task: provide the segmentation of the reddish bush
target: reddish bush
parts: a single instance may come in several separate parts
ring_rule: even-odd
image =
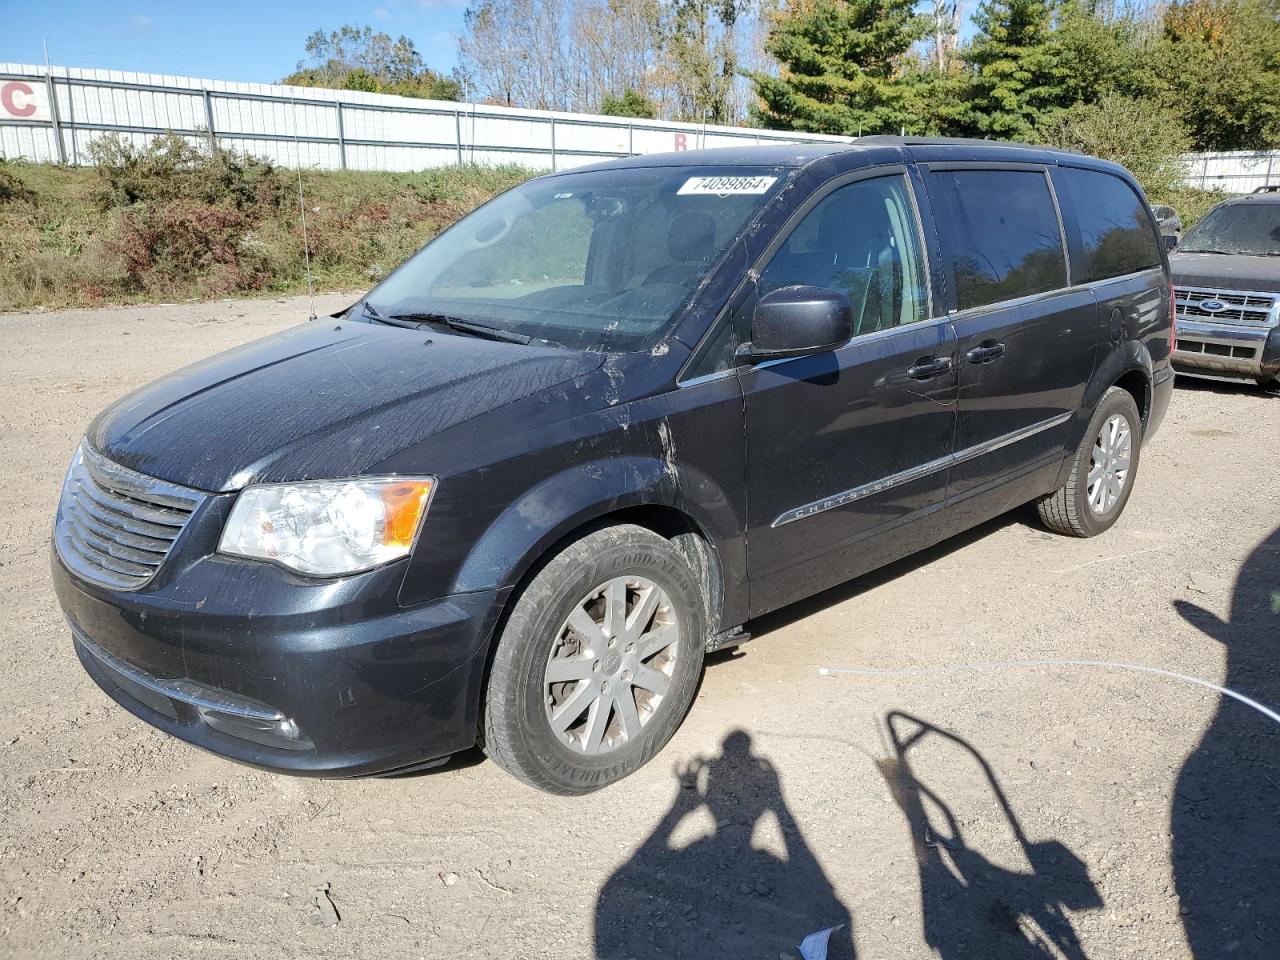
[[[188,201],[176,201],[165,204],[136,206],[119,214],[104,247],[116,257],[126,285],[134,291],[160,292],[195,282],[203,293],[214,295],[259,288],[268,278],[263,256],[248,238],[250,222],[246,215],[233,208]]]

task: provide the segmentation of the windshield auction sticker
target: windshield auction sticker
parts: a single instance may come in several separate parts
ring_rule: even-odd
[[[718,176],[714,177],[690,177],[677,191],[677,195],[713,195],[717,196],[740,195],[757,195],[766,193],[776,181],[777,177],[765,176],[746,177],[742,176]]]

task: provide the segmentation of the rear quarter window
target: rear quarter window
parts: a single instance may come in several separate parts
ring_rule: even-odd
[[[1085,258],[1081,279],[1087,282],[1108,279],[1160,266],[1159,241],[1146,210],[1146,205],[1129,184],[1117,177],[1103,172],[1073,168],[1061,168],[1060,177],[1070,194],[1078,225]]]
[[[1066,262],[1057,210],[1044,172],[1028,170],[953,170],[932,172],[930,192],[953,264],[958,310],[964,310],[1066,287]]]

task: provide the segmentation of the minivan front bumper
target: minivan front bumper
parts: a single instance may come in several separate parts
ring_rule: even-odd
[[[269,566],[212,558],[183,572],[181,597],[168,590],[150,594],[108,591],[82,581],[68,571],[55,550],[52,565],[55,590],[74,637],[77,654],[90,676],[121,706],[165,732],[213,752],[250,765],[300,775],[348,777],[422,769],[476,743],[477,712],[489,638],[500,607],[500,594],[492,591],[461,594],[402,609],[393,603],[404,567],[400,564],[330,584],[307,583]],[[269,607],[245,600],[244,582],[253,577],[270,579],[270,590],[254,590],[253,598],[273,597]],[[389,610],[373,600],[391,596]]]

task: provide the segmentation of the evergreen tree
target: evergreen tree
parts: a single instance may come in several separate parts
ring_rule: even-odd
[[[915,14],[913,0],[818,0],[786,15],[770,35],[766,49],[783,67],[779,76],[756,72],[749,74],[761,103],[753,109],[753,119],[767,127],[846,135],[923,131],[926,119],[915,103],[915,78],[904,70],[904,56],[929,29],[927,22]]]
[[[1064,93],[1056,48],[1053,39],[1055,0],[983,0],[973,18],[979,32],[963,56],[971,71],[965,122],[968,132],[995,139],[1032,140],[1037,121],[1061,103]]]

